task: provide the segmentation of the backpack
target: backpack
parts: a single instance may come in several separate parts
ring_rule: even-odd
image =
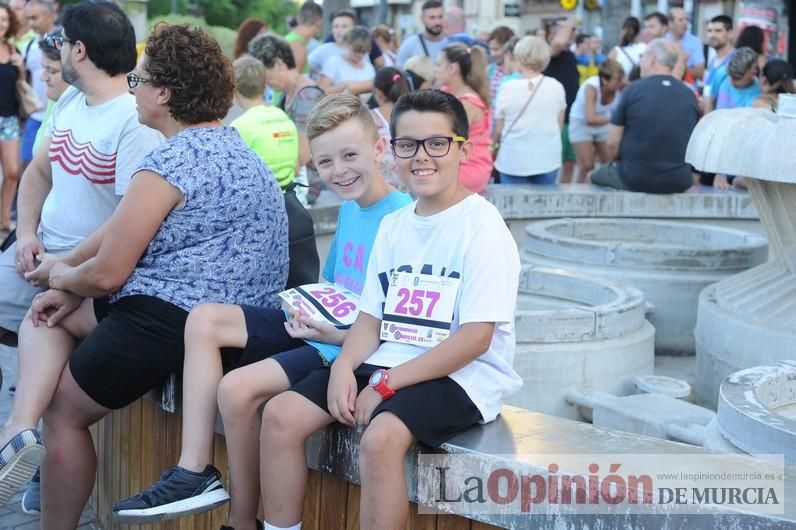
[[[288,219],[289,245],[289,270],[286,288],[294,287],[318,282],[320,271],[320,262],[316,244],[313,218],[298,199],[295,193],[296,183],[291,183],[285,189],[284,193],[285,207]]]

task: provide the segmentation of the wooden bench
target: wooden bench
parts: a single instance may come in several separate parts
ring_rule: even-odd
[[[417,462],[420,457],[435,454],[472,457],[519,473],[544,472],[547,468],[527,456],[550,454],[705,454],[701,448],[637,435],[595,428],[591,425],[506,406],[498,420],[489,424],[475,427],[455,437],[436,452],[421,444],[415,444],[407,459],[406,471],[410,485],[410,500],[417,500]],[[163,469],[177,462],[180,444],[180,415],[163,411],[157,403],[146,397],[121,411],[116,411],[92,430],[98,450],[98,479],[92,501],[105,530],[123,528],[111,520],[112,503],[136,492],[152,483]],[[492,528],[534,529],[561,528],[582,530],[600,528],[692,530],[730,527],[737,530],[770,529],[792,530],[796,524],[796,471],[790,467],[786,472],[785,515],[767,517],[734,510],[711,515],[678,515],[661,510],[656,515],[630,514],[626,503],[617,504],[611,513],[600,515],[561,513],[549,515],[485,514],[465,517],[449,514],[418,514],[417,505],[413,503],[408,529],[441,530],[484,530]],[[304,530],[358,529],[359,499],[358,449],[361,433],[341,425],[334,425],[313,435],[306,444],[308,465],[311,470],[304,507],[303,526]],[[211,513],[164,523],[159,528],[184,530],[215,529],[225,520],[226,507]],[[220,431],[216,437],[214,463],[228,480],[224,439]]]

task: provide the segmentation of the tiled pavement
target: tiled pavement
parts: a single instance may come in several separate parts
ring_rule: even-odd
[[[8,390],[16,381],[16,350],[0,345],[0,364],[3,374],[3,382],[0,391],[0,425],[4,424],[11,410],[13,395]],[[22,495],[20,491],[6,507],[0,507],[0,530],[41,530],[40,518],[35,515],[28,515],[22,512],[20,504]],[[92,510],[88,506],[81,517],[78,530],[102,530],[98,523]]]

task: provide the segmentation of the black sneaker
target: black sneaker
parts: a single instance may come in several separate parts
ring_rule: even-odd
[[[177,466],[170,468],[164,472],[155,484],[135,496],[117,503],[113,509],[113,516],[122,523],[152,523],[211,510],[229,501],[229,495],[221,483],[220,471],[209,464],[202,473],[192,472]]]

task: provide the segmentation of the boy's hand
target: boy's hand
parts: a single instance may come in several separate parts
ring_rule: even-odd
[[[369,386],[364,388],[357,398],[355,407],[356,425],[367,426],[376,407],[382,402],[382,398],[380,394]]]
[[[304,340],[310,340],[327,344],[342,344],[345,337],[345,330],[339,330],[333,326],[325,322],[315,321],[308,318],[301,313],[293,312],[290,319],[284,324],[287,332],[292,338]]]
[[[349,426],[354,426],[355,422],[354,414],[356,405],[357,385],[355,376],[351,367],[343,363],[336,362],[332,364],[330,379],[327,392],[328,409],[331,415],[339,422]]]

